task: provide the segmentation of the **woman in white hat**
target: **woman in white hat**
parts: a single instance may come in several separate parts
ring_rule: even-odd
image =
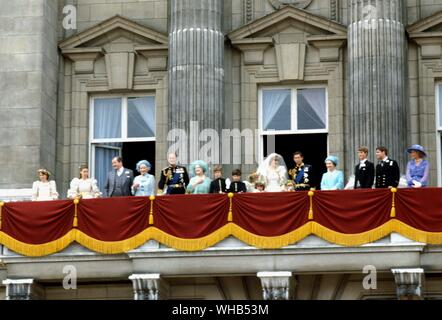
[[[429,178],[429,172],[430,166],[429,162],[425,159],[427,155],[424,149],[421,145],[412,145],[407,151],[410,155],[412,159],[407,163],[406,178],[408,187],[419,188],[428,186]]]

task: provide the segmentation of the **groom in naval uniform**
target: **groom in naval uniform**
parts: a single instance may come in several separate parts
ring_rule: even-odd
[[[307,191],[314,187],[312,177],[313,179],[313,173],[312,166],[304,163],[303,161],[304,159],[303,153],[298,151],[293,154],[293,158],[295,163],[295,168],[289,170],[289,176],[292,181],[293,179],[294,189],[296,191]]]
[[[114,157],[112,160],[112,166],[114,170],[108,173],[105,186],[105,192],[107,197],[120,197],[131,196],[131,188],[133,184],[134,176],[132,170],[124,168],[121,157]]]

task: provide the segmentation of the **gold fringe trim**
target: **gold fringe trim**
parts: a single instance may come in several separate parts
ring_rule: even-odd
[[[19,254],[26,256],[35,257],[39,257],[53,254],[61,251],[68,247],[71,243],[75,241],[76,233],[77,229],[73,229],[66,234],[62,237],[54,241],[48,243],[35,245],[24,243],[17,240],[11,237],[3,232],[0,232],[0,243],[9,249]]]
[[[394,222],[389,221],[388,222],[376,228],[366,232],[355,234],[346,234],[337,232],[327,228],[315,222],[312,223],[312,234],[313,234],[329,242],[340,245],[345,246],[359,246],[365,244],[374,242],[394,232],[392,227]]]
[[[311,234],[312,226],[313,221],[308,223],[297,229],[291,232],[284,235],[272,237],[267,237],[256,235],[245,230],[238,225],[232,224],[232,231],[231,235],[244,242],[249,245],[259,248],[264,249],[276,249],[287,246],[300,241],[306,237]]]
[[[345,246],[358,246],[376,241],[394,232],[418,242],[432,244],[442,244],[442,232],[438,233],[427,232],[416,229],[396,219],[392,219],[383,225],[369,231],[357,234],[345,234],[333,231],[313,221],[309,222],[295,230],[283,235],[272,237],[260,236],[249,232],[234,223],[229,223],[211,234],[201,238],[191,239],[184,239],[172,236],[154,227],[149,228],[131,238],[122,241],[108,242],[95,239],[76,229],[72,229],[64,236],[52,242],[36,245],[27,244],[16,240],[0,231],[0,243],[19,254],[34,257],[50,255],[61,251],[75,241],[93,251],[104,254],[118,254],[127,252],[141,246],[150,240],[155,240],[168,247],[183,251],[199,251],[211,247],[230,236],[233,236],[251,246],[263,249],[278,249],[298,242],[312,234],[334,244]]]
[[[89,236],[80,231],[77,232],[76,241],[87,248],[93,251],[105,254],[117,254],[126,252],[134,249],[144,244],[149,240],[155,240],[162,244],[177,250],[186,251],[200,251],[216,244],[231,235],[231,224],[228,224],[209,235],[201,238],[191,239],[184,239],[175,237],[164,232],[154,227],[149,228],[134,237],[122,241],[112,242],[100,241]]]

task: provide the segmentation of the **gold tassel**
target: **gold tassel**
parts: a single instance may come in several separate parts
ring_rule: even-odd
[[[149,197],[150,201],[150,208],[149,221],[149,225],[153,225],[154,224],[153,209],[153,205],[155,198],[156,197],[152,195]]]
[[[78,205],[80,201],[78,198],[75,198],[73,201],[75,207],[74,210],[74,215],[73,226],[74,228],[78,227],[78,216],[77,218],[78,210]]]
[[[234,194],[232,193],[228,193],[229,201],[229,209],[228,218],[228,222],[233,222],[233,217],[232,206]]]
[[[308,195],[310,198],[310,205],[308,217],[308,220],[313,220],[313,200],[314,192],[309,190]]]
[[[0,203],[0,231],[2,227],[2,209],[5,204],[3,201],[1,202]]]
[[[396,217],[395,200],[395,195],[397,192],[398,191],[397,188],[393,188],[391,189],[392,195],[392,206],[390,216],[391,218],[395,218]]]

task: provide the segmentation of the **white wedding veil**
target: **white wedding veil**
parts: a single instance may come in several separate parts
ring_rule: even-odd
[[[276,169],[278,169],[279,173],[285,178],[287,178],[287,168],[284,160],[282,156],[276,153],[271,153],[273,154],[268,155],[264,160],[259,166],[257,171],[260,176],[268,177],[268,171],[271,166],[273,158],[274,159],[278,160],[278,165]]]

